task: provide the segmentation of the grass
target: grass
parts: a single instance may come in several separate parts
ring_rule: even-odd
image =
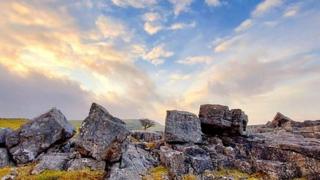
[[[88,169],[81,170],[75,171],[63,171],[51,170],[47,170],[38,175],[29,175],[32,170],[34,166],[34,164],[29,164],[29,165],[17,168],[17,172],[18,176],[15,178],[18,180],[98,180],[103,179],[104,173],[103,171],[92,171]],[[11,168],[7,167],[0,169],[0,176],[1,178],[11,172]]]
[[[0,118],[0,127],[6,128],[10,128],[15,130],[19,128],[24,124],[27,122],[28,122],[28,120],[23,118]]]
[[[153,168],[152,168],[148,171],[147,175],[143,177],[143,180],[156,180],[169,179],[165,177],[168,177],[168,169],[166,167],[162,166],[158,166]]]
[[[235,169],[223,169],[221,170],[215,171],[205,172],[207,176],[219,177],[230,176],[234,177],[235,180],[245,179],[250,180],[257,180],[262,179],[266,177],[265,175],[260,173],[248,174]]]

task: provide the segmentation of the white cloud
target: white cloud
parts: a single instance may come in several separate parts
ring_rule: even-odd
[[[293,7],[289,7],[284,13],[283,16],[286,17],[290,17],[294,16],[298,13],[299,9],[299,6],[291,6]]]
[[[150,7],[157,4],[157,1],[155,0],[112,0],[113,4],[114,4],[121,7],[126,7],[143,8]]]
[[[182,60],[177,61],[178,63],[187,65],[202,64],[210,64],[208,63],[212,62],[212,60],[213,58],[209,56],[191,56],[189,57],[188,57]]]
[[[184,12],[187,12],[189,10],[189,6],[191,5],[193,0],[169,0],[169,2],[173,5],[174,9],[174,13],[177,17],[180,13]]]
[[[193,22],[189,24],[185,23],[175,23],[171,25],[168,29],[173,30],[178,30],[188,28],[192,28],[196,26],[196,24],[197,23]]]
[[[253,12],[252,14],[255,16],[257,16],[261,15],[266,12],[272,8],[276,7],[282,4],[282,0],[264,0],[262,3],[258,4],[256,8]]]
[[[104,38],[116,38],[121,37],[119,38],[127,37],[125,38],[126,40],[129,36],[129,34],[126,29],[124,25],[120,22],[116,20],[106,16],[101,15],[101,16],[98,17],[95,23],[99,31],[99,33],[101,33]]]
[[[210,6],[217,7],[221,5],[221,1],[219,0],[205,0],[206,4]]]
[[[164,28],[160,25],[155,23],[149,22],[145,22],[144,27],[144,29],[148,34],[153,35],[160,31],[160,30]]]
[[[165,45],[163,44],[161,44],[153,48],[143,56],[144,59],[156,65],[161,64],[164,62],[164,59],[169,57],[173,56],[174,53],[165,49]]]
[[[252,25],[253,24],[251,19],[248,19],[244,21],[235,29],[236,32],[240,32],[245,30],[251,27]]]

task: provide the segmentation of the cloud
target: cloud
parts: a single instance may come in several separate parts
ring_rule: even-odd
[[[206,4],[210,6],[217,7],[221,5],[222,4],[220,0],[205,0]]]
[[[85,13],[79,15],[75,17],[65,8],[66,4],[52,2],[55,9],[45,3],[37,3],[17,1],[0,2],[0,6],[3,10],[0,19],[0,42],[0,58],[1,74],[0,83],[6,86],[0,93],[2,108],[7,103],[4,115],[14,116],[14,111],[18,115],[23,110],[20,115],[37,115],[39,111],[52,106],[60,108],[71,118],[78,118],[84,114],[92,101],[97,101],[104,105],[114,114],[125,118],[144,117],[148,114],[153,119],[154,106],[159,102],[159,96],[154,84],[147,74],[136,66],[134,62],[142,53],[133,39],[125,40],[131,33],[125,24],[111,17],[100,15],[87,17]],[[82,27],[75,18],[83,19],[90,18],[90,22],[94,22],[91,27]],[[15,107],[23,108],[22,104],[31,108],[15,109]],[[146,106],[144,102],[153,102]],[[2,101],[7,96],[8,100]],[[21,102],[24,98],[27,102]],[[13,88],[10,93],[9,87]]]
[[[123,7],[127,7],[142,8],[150,7],[157,4],[157,1],[155,0],[112,0],[113,4],[117,6]]]
[[[212,57],[208,56],[191,56],[189,57],[188,57],[184,59],[177,61],[178,63],[187,65],[202,64],[208,64],[212,61]]]
[[[248,19],[244,21],[235,29],[236,32],[240,32],[245,30],[251,27],[252,25],[252,20],[250,19]]]
[[[287,9],[286,10],[283,15],[285,17],[290,17],[294,16],[298,13],[299,9],[299,6],[292,6]]]
[[[174,53],[165,49],[165,44],[160,44],[153,48],[143,56],[144,59],[151,62],[152,63],[156,65],[161,64],[164,62],[164,59],[169,57],[173,56]]]
[[[148,12],[144,14],[142,18],[145,22],[144,25],[144,29],[149,35],[153,35],[157,33],[158,32],[163,29],[162,20],[160,14],[156,12]]]
[[[264,0],[262,3],[258,4],[258,5],[254,11],[252,13],[253,16],[257,16],[261,15],[266,12],[272,8],[276,7],[282,4],[282,0]]]
[[[173,5],[174,9],[174,13],[177,17],[180,13],[184,12],[187,12],[189,10],[189,6],[191,5],[193,0],[169,0],[169,2]]]
[[[172,24],[169,28],[171,30],[179,30],[187,28],[192,28],[196,26],[196,24],[197,23],[193,22],[188,24],[186,23],[176,23]]]

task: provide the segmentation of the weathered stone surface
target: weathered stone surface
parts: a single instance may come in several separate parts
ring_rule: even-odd
[[[0,128],[0,146],[4,146],[5,145],[5,141],[7,134],[11,133],[13,130],[9,128]]]
[[[184,150],[183,150],[188,160],[191,164],[191,166],[196,174],[200,174],[204,172],[206,170],[213,170],[213,165],[209,155],[206,151],[197,146],[191,146],[184,148]]]
[[[186,143],[190,142],[195,143],[199,143],[202,141],[202,137],[200,122],[199,118],[195,115],[189,112],[172,110],[173,111],[167,111],[165,130],[165,141],[167,142],[176,143],[174,142],[182,143]]]
[[[85,156],[88,155],[98,160],[116,161],[120,159],[121,153],[121,144],[126,138],[129,133],[125,126],[125,123],[121,120],[117,118],[112,116],[106,109],[99,105],[94,102],[91,107],[89,115],[83,122],[80,128],[80,132],[78,137],[76,141],[76,146],[78,151]]]
[[[109,175],[109,179],[116,180],[139,180],[141,179],[143,175],[145,175],[148,170],[149,169],[157,165],[158,165],[158,160],[153,157],[149,152],[142,149],[133,144],[130,143],[126,145],[125,149],[126,149],[122,156],[121,162],[116,164],[112,167]]]
[[[10,164],[10,160],[8,152],[6,148],[0,148],[0,168],[7,166],[11,165]]]
[[[46,150],[55,143],[62,142],[72,137],[75,132],[73,127],[67,120],[63,114],[57,109],[53,108],[48,112],[36,118],[24,125],[19,129],[10,133],[6,137],[6,145],[10,152],[14,160],[19,164],[21,164],[33,161],[40,153]]]
[[[159,155],[160,153],[160,159],[161,163],[169,169],[169,173],[171,177],[178,177],[184,174],[188,173],[188,167],[186,163],[186,158],[183,152],[176,151],[166,146],[162,146],[161,145]]]
[[[200,106],[199,117],[200,118],[202,131],[207,134],[211,134],[212,135],[217,134],[240,135],[241,135],[245,134],[248,118],[247,116],[242,110],[238,109],[234,109],[230,111],[228,107],[227,106],[219,105],[206,104]]]
[[[42,156],[40,161],[31,172],[33,174],[38,174],[46,170],[65,170],[67,162],[70,160],[71,156],[70,154],[66,153],[52,153],[54,154],[49,154]]]
[[[162,134],[159,132],[153,132],[147,131],[135,130],[134,132],[133,130],[131,136],[139,140],[141,140],[147,142],[151,142],[156,141],[162,139]]]
[[[81,158],[77,159],[73,159],[68,162],[67,165],[68,168],[66,169],[69,171],[80,170],[88,168],[92,170],[97,170],[104,171],[106,167],[106,162],[104,161],[98,161],[94,159],[88,158]]]
[[[280,127],[284,127],[285,125],[286,124],[292,122],[293,120],[288,117],[284,115],[279,112],[278,112],[274,118],[271,122],[268,122],[266,126],[268,127],[275,128]]]

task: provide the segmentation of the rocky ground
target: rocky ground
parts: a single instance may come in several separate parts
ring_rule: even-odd
[[[297,178],[320,179],[320,121],[313,121],[297,122],[279,113],[275,116],[274,120],[264,125],[247,127],[248,119],[247,115],[240,109],[229,110],[228,106],[206,104],[200,107],[199,116],[188,112],[180,111],[167,111],[165,131],[161,132],[129,131],[123,121],[112,116],[105,108],[93,102],[88,116],[82,123],[79,132],[76,136],[74,128],[59,110],[53,109],[34,119],[16,130],[4,128],[0,130],[0,167],[13,166],[23,166],[27,164],[35,164],[29,172],[31,174],[40,174],[48,170],[73,171],[87,169],[104,171],[104,179],[121,180],[156,179],[199,179],[203,180],[220,179],[237,179],[236,175],[224,176],[216,172],[227,169],[234,169],[247,174],[255,174],[257,179],[292,179]],[[19,174],[10,172],[1,179],[16,179]],[[151,176],[155,171],[164,172],[157,176]]]

